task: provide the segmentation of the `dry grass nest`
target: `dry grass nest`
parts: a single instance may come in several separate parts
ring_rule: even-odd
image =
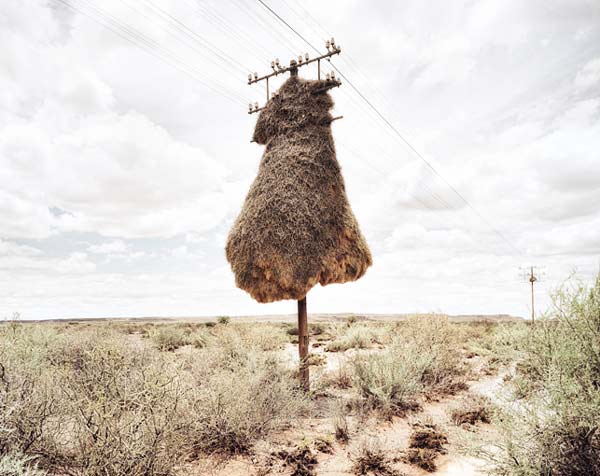
[[[249,191],[239,215],[230,232],[226,247],[226,255],[234,273],[237,286],[246,291],[260,303],[286,299],[302,299],[313,286],[352,281],[361,278],[372,263],[371,254],[348,202],[343,179],[337,159],[330,125],[332,117],[329,111],[334,105],[328,92],[317,92],[328,83],[324,81],[310,81],[291,76],[281,87],[277,96],[270,100],[258,118],[254,134],[255,142],[266,145],[257,175]]]

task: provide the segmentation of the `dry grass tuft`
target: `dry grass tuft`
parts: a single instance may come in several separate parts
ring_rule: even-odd
[[[331,437],[324,436],[326,437],[317,437],[313,442],[313,446],[315,450],[321,453],[329,454],[333,454],[333,442]]]
[[[338,399],[335,403],[333,407],[333,413],[332,420],[334,432],[334,435],[337,441],[344,443],[348,442],[350,437],[349,432],[349,428],[347,416],[347,405],[343,399]]]
[[[483,423],[487,424],[491,423],[492,415],[491,402],[487,398],[479,396],[472,396],[467,400],[463,400],[460,406],[452,409],[450,417],[453,423],[458,426],[467,425],[475,425],[478,423]]]
[[[285,463],[283,464],[291,469],[291,476],[316,476],[315,468],[318,463],[316,456],[307,444],[302,444],[292,449],[284,449],[277,452],[276,455]]]
[[[358,476],[365,476],[369,475],[376,476],[401,476],[401,474],[391,466],[391,461],[385,453],[379,446],[372,442],[367,444],[363,442],[358,453],[353,459],[352,473]]]
[[[408,463],[415,465],[431,473],[436,470],[435,460],[439,454],[444,454],[446,451],[444,446],[447,442],[447,437],[439,429],[436,425],[428,424],[421,424],[415,426],[409,440],[409,447],[405,452],[404,460]]]

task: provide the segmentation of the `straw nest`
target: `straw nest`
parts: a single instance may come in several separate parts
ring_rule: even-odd
[[[352,281],[362,277],[372,262],[371,253],[349,205],[341,172],[336,156],[330,124],[332,117],[328,111],[334,106],[330,94],[321,90],[328,84],[324,81],[310,81],[292,77],[282,85],[276,97],[270,100],[258,117],[253,140],[266,146],[257,175],[245,200],[242,210],[230,232],[226,247],[226,255],[235,275],[237,286],[246,291],[259,302],[269,302],[285,299],[302,299],[317,282],[323,285]]]

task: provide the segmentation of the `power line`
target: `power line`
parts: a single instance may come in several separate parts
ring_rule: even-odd
[[[161,48],[161,45],[134,28],[110,14],[83,0],[79,4],[87,5],[88,11],[76,6],[72,0],[56,0],[76,12],[98,23],[120,37],[129,42],[142,49],[152,56],[178,69],[203,85],[203,86],[237,104],[246,104],[244,98],[238,93],[234,91],[228,91],[225,87],[213,85],[208,82],[212,79],[206,75],[177,55],[165,48]]]
[[[497,229],[475,208],[470,203],[457,189],[444,178],[430,162],[421,155],[418,151],[400,132],[352,82],[338,67],[331,63],[332,66],[340,75],[361,98],[377,115],[401,140],[420,160],[452,190],[486,225],[492,229],[496,235],[502,239],[506,244],[520,255],[524,254],[521,250],[514,245],[506,236]],[[290,24],[266,3],[262,0],[258,0],[258,2],[296,35],[315,51],[320,51]]]

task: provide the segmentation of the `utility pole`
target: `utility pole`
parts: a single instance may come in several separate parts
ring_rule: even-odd
[[[530,283],[531,289],[531,315],[532,325],[535,325],[535,311],[534,288],[534,284],[540,280],[541,274],[536,266],[530,266],[523,269],[523,273],[522,277],[523,281]]]
[[[248,84],[250,85],[264,80],[266,83],[266,102],[277,94],[273,93],[270,97],[269,90],[269,79],[285,73],[289,72],[291,76],[297,76],[299,68],[317,62],[317,78],[321,81],[321,60],[329,60],[332,56],[340,54],[341,50],[340,46],[336,44],[334,38],[331,39],[326,41],[326,46],[327,52],[315,58],[310,58],[308,53],[301,55],[296,59],[291,60],[288,67],[282,67],[278,58],[271,62],[271,66],[272,72],[264,75],[260,76],[256,72],[248,75]],[[301,387],[306,391],[309,391],[310,387],[308,358],[309,348],[309,339],[307,313],[307,302],[305,297],[297,301],[298,307],[298,336],[299,358],[299,378]],[[328,90],[341,85],[341,82],[332,71],[325,76],[326,84],[312,94],[321,94]],[[261,107],[256,101],[255,104],[249,103],[248,114],[257,113],[265,108],[266,105]],[[331,120],[334,121],[342,117],[336,117]]]
[[[335,43],[334,37],[326,42],[327,52],[315,58],[310,58],[308,53],[298,56],[297,60],[293,58],[290,62],[290,66],[286,67],[282,66],[278,58],[271,62],[271,66],[272,72],[264,75],[260,76],[256,72],[248,74],[248,79],[247,84],[250,85],[264,80],[266,83],[266,102],[276,94],[274,92],[270,97],[269,79],[288,72],[293,76],[296,76],[299,68],[317,62],[317,79],[321,80],[321,61],[325,59],[329,61],[330,57],[341,53],[341,47]],[[321,92],[341,85],[341,82],[332,71],[326,75],[326,80],[329,84],[324,87]],[[264,106],[260,107],[256,101],[254,104],[249,103],[248,114],[256,113],[262,110]]]

